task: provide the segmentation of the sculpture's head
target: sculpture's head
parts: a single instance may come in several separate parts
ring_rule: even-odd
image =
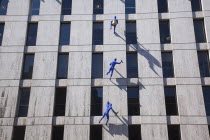
[[[116,57],[114,60],[115,61],[117,61]]]
[[[113,17],[116,19],[116,16]]]
[[[108,100],[107,103],[108,104],[110,104]]]

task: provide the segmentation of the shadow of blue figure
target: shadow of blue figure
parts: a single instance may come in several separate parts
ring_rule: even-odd
[[[116,32],[115,33],[116,27],[118,23],[118,19],[117,21],[116,15],[113,20],[112,20],[110,24],[110,28],[111,30],[113,25],[114,29],[114,35]]]
[[[117,59],[115,57],[114,62],[113,60],[110,64],[110,67],[108,72],[105,74],[107,75],[111,72],[110,78],[111,80],[115,67],[116,64],[120,64],[124,61],[121,60],[121,62],[117,62]]]
[[[112,104],[108,102],[107,101],[106,108],[106,109],[103,115],[99,121],[99,123],[100,123],[102,119],[106,116],[107,117],[106,126],[108,124],[109,118],[109,111],[112,110],[116,116],[117,112],[114,111],[112,107]]]

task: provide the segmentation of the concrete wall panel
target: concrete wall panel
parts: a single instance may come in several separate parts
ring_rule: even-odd
[[[177,1],[172,0],[168,0],[169,13],[170,12],[178,12],[189,11],[190,13],[191,9],[191,1],[181,0],[175,0]]]
[[[83,15],[89,14],[93,14],[93,0],[88,0],[90,1],[84,0],[72,0],[72,13],[73,15],[78,14],[85,14]]]
[[[151,13],[158,12],[157,1],[151,0],[136,0],[136,13]]]
[[[149,140],[168,140],[167,127],[167,125],[149,125],[143,124],[141,125],[142,139]]]
[[[89,133],[90,129],[89,131],[90,126],[88,125],[67,125],[65,126],[64,135],[64,140],[85,140],[89,139]]]
[[[104,140],[128,140],[128,127],[125,125],[121,125],[109,124],[109,127],[105,126],[103,128],[103,136]]]
[[[61,11],[61,0],[41,0],[40,3],[40,15],[60,15]]]
[[[25,140],[51,140],[51,137],[52,133],[51,135],[52,131],[51,133],[52,126],[50,125],[35,125],[33,126],[27,126],[26,129],[25,136]]]
[[[125,13],[125,0],[112,1],[108,0],[104,0],[104,14],[115,14],[113,13],[117,14],[121,14]]]
[[[26,15],[24,16],[28,15],[29,11],[29,9],[30,1],[28,0],[29,1],[21,0],[16,1],[18,0],[10,0],[8,4],[7,13],[7,15]]]
[[[11,126],[0,126],[0,139],[3,140],[11,140],[12,139],[12,135],[13,127]]]

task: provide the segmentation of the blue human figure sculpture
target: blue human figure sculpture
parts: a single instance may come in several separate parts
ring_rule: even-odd
[[[122,59],[121,62],[117,62],[117,59],[115,57],[114,62],[113,60],[110,64],[110,67],[108,72],[105,74],[108,75],[111,71],[110,80],[113,74],[114,69],[116,64],[121,64],[122,63]]]
[[[100,123],[102,119],[106,116],[107,117],[106,126],[108,124],[109,118],[109,111],[112,110],[116,115],[117,113],[113,110],[112,105],[111,103],[107,102],[106,107],[106,109],[103,115],[99,121],[99,123]]]
[[[112,20],[110,24],[110,28],[111,30],[113,25],[114,27],[114,33],[117,33],[115,32],[116,26],[118,23],[118,19],[117,21],[116,15],[113,20]]]

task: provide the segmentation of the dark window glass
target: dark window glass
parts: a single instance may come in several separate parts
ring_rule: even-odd
[[[126,44],[137,44],[137,40],[136,27],[136,22],[127,22],[126,25]]]
[[[126,57],[127,57],[126,61],[127,59],[127,77],[130,78],[138,78],[138,66],[137,57],[137,53],[127,53]]]
[[[93,23],[93,38],[92,43],[95,45],[102,45],[103,43],[103,23]]]
[[[180,132],[180,126],[178,125],[168,125],[168,136],[169,140],[180,140],[181,139]]]
[[[91,88],[91,116],[100,116],[102,115],[102,111],[103,95],[103,88]]]
[[[168,4],[167,0],[158,0],[158,12],[160,13],[164,13],[168,12]]]
[[[208,126],[209,136],[210,134],[210,125],[208,125]]]
[[[160,36],[160,40],[161,44],[171,43],[170,28],[170,26],[169,21],[161,21],[159,22]]]
[[[25,134],[25,128],[27,127],[23,126],[14,126],[13,132],[13,136],[12,140],[24,140]]]
[[[103,54],[92,54],[92,78],[103,78]]]
[[[131,116],[140,115],[140,110],[139,95],[139,88],[137,87],[133,88],[134,87],[130,88],[127,88],[127,92],[128,96],[127,94],[128,100],[128,115]]]
[[[31,15],[39,15],[40,3],[41,0],[31,0]]]
[[[53,129],[52,140],[63,140],[64,130],[64,126],[53,126]]]
[[[27,41],[26,44],[28,46],[36,46],[37,31],[38,25],[39,24],[36,24],[32,23],[34,24],[29,24],[28,27]]]
[[[30,88],[20,88],[19,102],[18,117],[27,117],[28,112],[28,108],[30,95]]]
[[[60,40],[59,44],[62,45],[69,45],[70,43],[70,24],[68,23],[62,23],[60,29]]]
[[[22,74],[22,79],[32,79],[33,66],[34,62],[34,54],[25,54],[24,57],[23,69]]]
[[[1,23],[0,26],[0,47],[2,44],[3,35],[4,31],[4,24]]]
[[[177,103],[176,92],[176,88],[174,87],[164,87],[165,98],[166,110],[166,114],[169,115],[178,115]]]
[[[103,2],[105,1],[101,0],[94,0],[93,3],[93,14],[103,14]]]
[[[165,52],[161,53],[162,55],[162,65],[163,73],[163,77],[166,78],[174,77],[173,62],[173,57],[171,52]]]
[[[202,11],[202,9],[201,0],[191,0],[192,11]]]
[[[125,12],[126,14],[130,14],[135,13],[135,0],[125,0]]]
[[[128,126],[129,132],[129,140],[141,140],[141,126],[139,125],[130,125]]]
[[[7,11],[7,8],[9,0],[0,0],[0,15],[6,15]]]
[[[65,112],[66,98],[66,88],[56,88],[55,99],[54,112],[54,116],[65,116]]]
[[[199,63],[200,73],[201,77],[210,77],[210,68],[209,63],[210,65],[209,60],[209,55],[208,51],[199,51],[198,54],[198,59]]]
[[[57,79],[67,79],[68,71],[68,63],[69,55],[67,54],[60,54],[58,55],[58,59],[57,74]]]
[[[204,101],[205,105],[206,115],[209,116],[210,116],[210,86],[204,86],[202,87],[203,91]]]
[[[196,43],[202,43],[206,42],[206,38],[204,25],[204,21],[202,20],[194,20],[194,27],[195,35]]]
[[[102,140],[102,125],[90,125],[90,140]]]
[[[71,14],[72,0],[62,0],[62,15],[71,15]]]

